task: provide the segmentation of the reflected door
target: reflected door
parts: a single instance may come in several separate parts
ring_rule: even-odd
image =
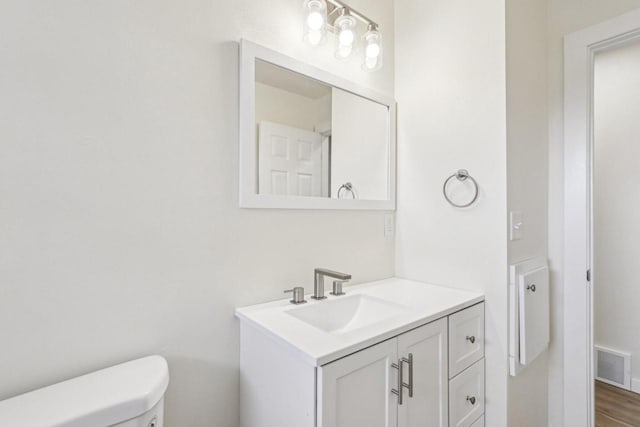
[[[270,122],[262,121],[259,125],[259,194],[302,196],[322,196],[322,136],[318,133]]]

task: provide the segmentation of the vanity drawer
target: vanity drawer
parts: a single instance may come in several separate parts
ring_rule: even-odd
[[[485,427],[484,416],[483,414],[476,422],[475,422],[470,426],[472,427]]]
[[[479,360],[484,357],[484,303],[480,303],[449,316],[449,378],[452,378]]]
[[[450,427],[467,427],[476,426],[475,422],[484,414],[485,396],[484,383],[485,379],[484,370],[484,358],[473,365],[449,381],[449,407]]]

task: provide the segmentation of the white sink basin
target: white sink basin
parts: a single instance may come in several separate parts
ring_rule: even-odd
[[[314,366],[321,366],[412,329],[448,315],[482,301],[484,297],[480,293],[432,285],[396,278],[375,282],[349,286],[345,296],[329,296],[327,300],[317,301],[310,299],[307,304],[296,306],[290,304],[289,298],[236,309],[236,314],[240,319],[244,337],[262,331],[303,357],[306,362]]]
[[[376,324],[410,311],[407,307],[362,294],[340,297],[335,299],[320,301],[311,305],[298,307],[287,310],[286,313],[318,329],[335,334],[342,334]]]

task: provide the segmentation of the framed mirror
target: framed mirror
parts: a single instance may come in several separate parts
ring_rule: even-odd
[[[243,39],[240,49],[240,208],[328,209],[395,210],[395,102],[392,98]]]

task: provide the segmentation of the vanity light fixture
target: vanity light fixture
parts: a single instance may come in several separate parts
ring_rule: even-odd
[[[382,66],[382,56],[381,35],[377,28],[377,24],[369,24],[368,29],[363,38],[365,47],[364,50],[364,55],[363,68],[367,71],[374,71],[380,69]]]
[[[367,26],[367,30],[361,39],[363,45],[363,60],[362,69],[368,71],[374,71],[382,68],[382,41],[381,34],[378,28],[378,24],[339,0],[304,0],[303,4],[304,14],[304,40],[314,47],[321,45],[327,39],[327,32],[333,32],[336,36],[335,56],[341,60],[350,59],[358,49],[359,37],[357,33],[357,26],[358,20]]]
[[[304,0],[304,7],[305,14],[304,19],[304,40],[312,46],[318,46],[326,40],[327,24],[327,3],[323,0]]]
[[[337,58],[343,60],[349,58],[355,49],[356,33],[355,35],[356,25],[356,20],[350,13],[348,8],[344,7],[338,10],[340,15],[335,19],[334,24],[335,31],[337,35],[336,41],[337,41],[335,54]]]

